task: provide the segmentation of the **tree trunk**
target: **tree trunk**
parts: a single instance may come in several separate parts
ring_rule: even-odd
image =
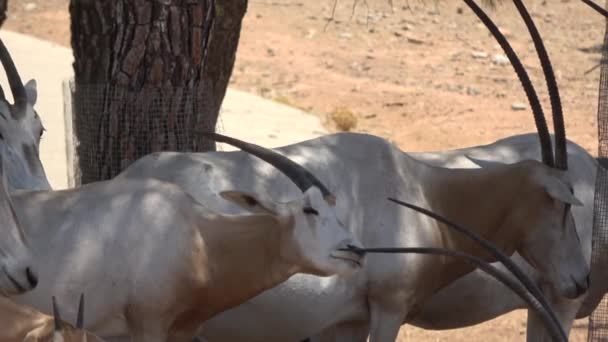
[[[0,27],[2,26],[7,17],[6,13],[7,11],[8,6],[7,4],[8,0],[0,0]]]
[[[205,151],[215,149],[215,144],[200,137],[197,131],[214,129],[234,63],[242,21],[248,0],[70,0],[70,7],[75,79],[72,85],[73,97],[73,125],[76,144],[76,161],[81,184],[111,178],[141,156],[157,151]]]

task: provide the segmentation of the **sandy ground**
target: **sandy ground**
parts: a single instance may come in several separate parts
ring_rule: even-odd
[[[354,131],[369,132],[392,140],[405,150],[415,151],[451,148],[490,142],[505,136],[534,130],[530,110],[512,110],[513,104],[525,102],[526,98],[510,66],[500,62],[500,49],[465,6],[457,1],[415,1],[395,0],[392,9],[385,0],[359,1],[353,12],[353,0],[340,0],[332,18],[333,0],[251,0],[244,27],[231,87],[253,93],[319,115],[328,130],[336,130],[340,117],[344,127],[354,123]],[[599,73],[597,68],[604,29],[602,19],[575,0],[546,1],[528,0],[527,4],[543,35],[560,84],[569,138],[595,153],[597,148],[596,108]],[[6,28],[69,46],[69,17],[66,0],[12,0]],[[522,341],[525,335],[525,312],[519,311],[471,328],[440,332],[429,332],[407,326],[403,328],[399,339],[413,341]],[[491,12],[522,58],[538,88],[542,100],[549,109],[541,70],[524,26],[511,5],[504,5]],[[576,322],[571,341],[585,341],[586,320]]]

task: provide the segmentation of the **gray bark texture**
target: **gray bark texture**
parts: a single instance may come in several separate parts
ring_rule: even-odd
[[[201,138],[197,132],[214,130],[222,101],[233,69],[243,17],[247,7],[247,0],[70,0],[70,9],[75,78],[72,87],[73,126],[76,145],[76,166],[80,184],[111,178],[141,156],[158,151],[206,151],[215,149],[214,143]]]

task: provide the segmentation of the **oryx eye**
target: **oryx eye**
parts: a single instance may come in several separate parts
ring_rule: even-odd
[[[304,213],[306,214],[319,215],[318,211],[315,209],[311,207],[304,207],[303,210]]]

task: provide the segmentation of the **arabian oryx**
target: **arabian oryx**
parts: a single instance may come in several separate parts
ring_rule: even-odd
[[[514,259],[557,297],[577,299],[588,289],[591,225],[583,225],[584,234],[578,235],[571,208],[580,216],[590,217],[589,208],[593,202],[591,187],[596,165],[595,161],[575,145],[570,145],[570,156],[575,158],[574,169],[568,169],[565,133],[560,126],[563,120],[556,87],[551,90],[556,128],[555,157],[541,105],[525,69],[504,37],[473,1],[465,1],[491,30],[507,53],[530,100],[541,141],[525,136],[515,137],[481,149],[489,152],[502,151],[513,164],[487,163],[481,168],[471,162],[458,169],[433,166],[399,150],[381,138],[360,134],[335,134],[280,148],[276,150],[304,165],[337,191],[337,210],[349,229],[368,247],[445,247],[480,254],[479,248],[438,224],[386,201],[387,197],[401,198],[430,209],[476,231],[509,253],[518,252],[523,258]],[[372,342],[394,341],[401,324],[415,320],[435,293],[472,269],[455,266],[453,261],[441,258],[412,255],[370,255],[362,272],[349,281],[335,277],[323,279],[305,275],[294,276],[283,284],[205,323],[201,335],[209,341],[298,341],[325,330],[319,337],[340,341],[364,341],[369,331]],[[211,152],[207,153],[156,153],[140,159],[117,177],[130,178],[157,178],[178,184],[198,200],[213,205],[214,210],[234,213],[240,210],[227,201],[211,201],[224,189],[237,188],[288,200],[297,194],[297,190],[275,171],[242,152]],[[472,304],[486,305],[485,310],[503,300],[511,300],[514,306],[522,303],[494,282],[477,274],[482,283],[469,282],[470,292],[481,293],[480,287],[486,285],[508,294]],[[521,2],[516,1],[538,47],[542,50],[542,42]],[[544,55],[543,68],[548,79],[553,79],[552,67]],[[460,319],[478,313],[460,311]],[[583,208],[573,189],[588,205]],[[460,297],[452,300],[465,302],[469,299]],[[441,312],[450,311],[450,307],[442,306]],[[493,159],[503,159],[497,153]]]
[[[53,316],[47,315],[26,306],[18,304],[5,297],[0,297],[0,341],[7,342],[105,342],[101,338],[89,332],[83,330],[84,310],[84,296],[81,295],[78,308],[78,316],[75,327],[61,320],[59,309],[54,297],[52,298],[53,302]]]
[[[69,190],[19,192],[12,196],[16,213],[31,243],[35,261],[40,268],[40,284],[35,290],[12,299],[47,313],[51,311],[47,300],[53,295],[62,303],[82,293],[95,293],[88,300],[86,329],[106,339],[129,337],[138,342],[191,341],[200,323],[229,308],[233,307],[282,282],[298,272],[326,276],[341,274],[347,275],[360,268],[363,260],[361,253],[342,250],[349,245],[361,247],[335,215],[335,205],[340,202],[308,171],[285,157],[255,145],[234,141],[235,145],[275,166],[298,186],[302,193],[289,202],[274,202],[271,196],[224,190],[212,202],[223,199],[245,209],[244,213],[230,215],[217,212],[198,202],[176,185],[153,179],[142,180],[122,179],[93,183]],[[75,311],[67,311],[66,317],[75,316]]]
[[[5,45],[0,38],[0,61],[4,67],[13,97],[13,104],[9,103],[2,89],[0,89],[0,154],[5,158],[5,171],[7,175],[10,192],[15,189],[38,190],[50,190],[51,188],[39,157],[39,146],[44,130],[41,120],[34,108],[37,97],[36,81],[32,79],[24,86],[13,61]]]

